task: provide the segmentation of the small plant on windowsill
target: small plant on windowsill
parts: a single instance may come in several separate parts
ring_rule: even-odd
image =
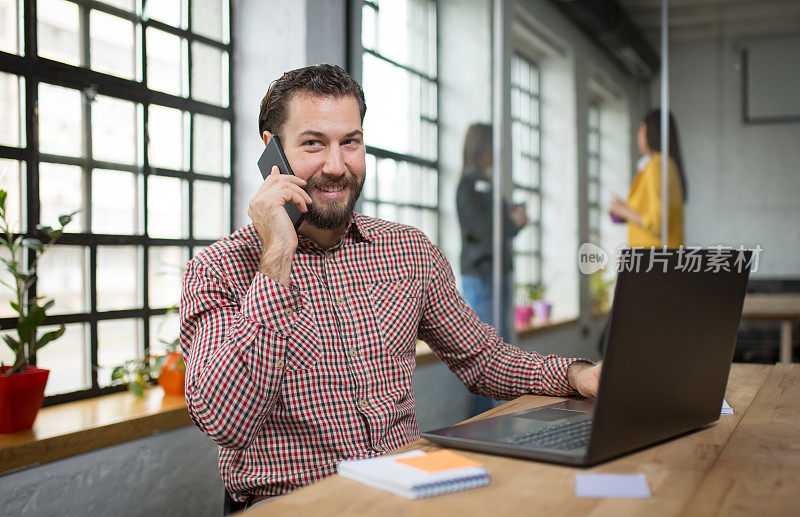
[[[7,334],[2,338],[15,355],[14,365],[0,364],[0,432],[14,432],[31,428],[42,403],[49,370],[31,366],[30,361],[36,352],[63,335],[66,326],[39,335],[38,329],[46,320],[46,313],[54,304],[54,300],[43,297],[29,297],[29,290],[35,279],[39,259],[61,236],[66,225],[70,223],[77,212],[59,216],[60,228],[55,229],[46,225],[37,225],[36,230],[44,238],[18,236],[12,231],[6,210],[7,191],[0,189],[0,246],[7,254],[0,259],[10,275],[9,281],[0,280],[1,284],[13,292],[14,298],[10,305],[17,315],[17,338]]]
[[[160,384],[166,395],[183,396],[184,390],[186,368],[181,353],[176,350],[180,339],[176,338],[171,341],[159,339],[161,343],[165,345],[167,353],[163,355],[151,355],[146,358],[130,360],[113,368],[111,375],[111,382],[115,385],[124,384],[132,394],[138,397],[143,397],[145,388],[149,385]],[[166,315],[177,312],[177,306],[168,308]]]
[[[550,303],[545,300],[546,287],[541,283],[529,284],[528,294],[533,306],[533,314],[536,321],[545,322],[549,320],[552,307]]]
[[[591,274],[589,278],[589,284],[592,314],[599,315],[606,313],[610,310],[610,293],[614,283],[614,277],[606,279],[604,274],[605,270],[600,270]]]

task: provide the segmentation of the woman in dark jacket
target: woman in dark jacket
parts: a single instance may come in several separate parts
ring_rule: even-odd
[[[462,176],[457,189],[457,209],[461,230],[461,269],[463,293],[466,302],[473,308],[484,323],[492,324],[505,341],[510,341],[512,329],[510,324],[512,305],[512,269],[513,265],[512,239],[527,222],[524,206],[520,205],[512,206],[504,200],[502,209],[503,219],[503,278],[501,314],[502,322],[493,322],[492,307],[493,303],[492,280],[493,243],[492,210],[492,125],[477,123],[470,126],[465,136]],[[490,408],[489,399],[476,402],[476,410]]]

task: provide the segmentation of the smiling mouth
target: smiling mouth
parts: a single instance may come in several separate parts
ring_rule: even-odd
[[[323,188],[319,187],[315,187],[315,191],[316,189],[322,197],[327,198],[335,198],[340,196],[344,192],[347,187],[346,185],[339,185],[341,186],[329,187],[325,187]]]

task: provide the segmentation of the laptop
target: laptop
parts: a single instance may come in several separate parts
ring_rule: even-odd
[[[637,450],[718,421],[731,365],[752,257],[751,250],[686,248],[677,250],[631,248],[622,251],[609,323],[606,329],[607,345],[597,399],[576,398],[541,407],[422,433],[422,437],[444,446],[576,466],[588,466]]]

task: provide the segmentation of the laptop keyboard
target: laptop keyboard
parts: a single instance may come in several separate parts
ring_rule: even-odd
[[[517,445],[521,445],[565,451],[588,445],[591,429],[592,419],[584,419],[582,420],[571,421],[543,428],[530,432],[506,437],[503,441]]]

